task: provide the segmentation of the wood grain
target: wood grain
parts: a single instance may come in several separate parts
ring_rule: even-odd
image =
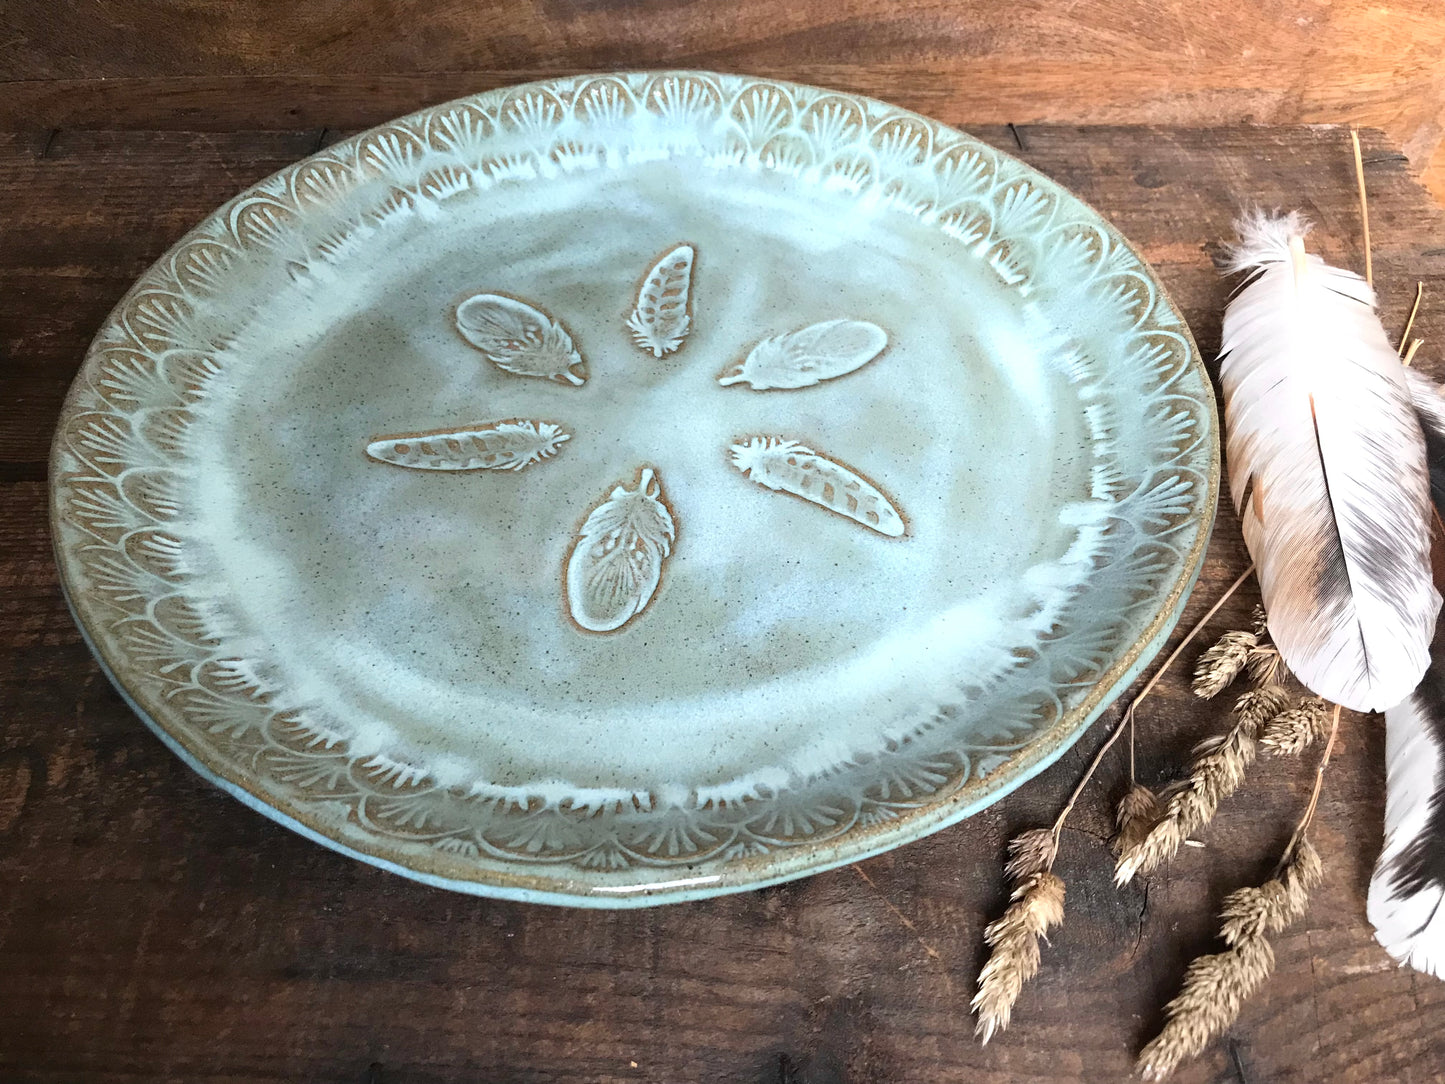
[[[1113,756],[1067,830],[1059,871],[1069,885],[1068,913],[1008,1032],[982,1049],[965,1008],[981,959],[981,927],[1003,904],[999,857],[1008,835],[1052,816],[1118,709],[1038,780],[976,818],[865,864],[762,891],[647,912],[584,912],[493,902],[436,891],[343,858],[276,826],[198,779],[148,733],[98,672],[63,606],[49,552],[43,460],[61,398],[94,329],[134,276],[201,216],[245,184],[308,152],[345,123],[313,115],[307,130],[255,132],[75,131],[0,136],[0,600],[0,1080],[20,1082],[523,1082],[730,1081],[781,1084],[1123,1081],[1191,955],[1211,949],[1214,911],[1227,891],[1266,875],[1309,791],[1311,762],[1264,762],[1206,835],[1159,875],[1119,892],[1111,886],[1106,840],[1125,761]],[[1347,716],[1315,833],[1331,875],[1306,920],[1278,939],[1279,970],[1221,1042],[1176,1080],[1293,1084],[1445,1081],[1445,984],[1397,969],[1373,942],[1362,912],[1383,815],[1383,733],[1378,717]],[[1241,200],[1301,207],[1318,221],[1317,245],[1332,261],[1361,264],[1347,134],[1342,129],[1023,127],[976,130],[1071,186],[1117,224],[1155,266],[1212,356],[1226,289],[1211,261]],[[1426,282],[1420,366],[1445,376],[1445,218],[1410,177],[1404,157],[1377,133],[1365,134],[1377,279],[1389,328],[1401,326],[1418,278]],[[1218,725],[1220,709],[1189,697],[1183,671],[1168,677],[1141,718],[1139,767],[1145,781],[1161,782],[1192,743]],[[1187,626],[1246,563],[1236,522],[1224,508]],[[1254,600],[1249,590],[1225,607],[1217,627],[1243,623]]]
[[[0,6],[0,121],[5,126],[274,127],[282,116],[296,123],[366,127],[421,105],[537,75],[621,68],[704,67],[794,79],[868,93],[953,123],[1358,124],[1384,128],[1445,198],[1445,7],[1436,0],[1272,0],[1266,2],[1151,0],[913,0],[836,0],[830,3],[662,3],[654,0],[400,0],[384,2],[235,3],[230,0],[50,0]]]

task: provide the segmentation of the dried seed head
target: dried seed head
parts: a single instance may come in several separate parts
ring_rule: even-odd
[[[1193,759],[1209,755],[1221,749],[1228,739],[1229,733],[1211,735],[1196,743],[1191,750],[1191,758]]]
[[[1211,801],[1209,816],[1213,815],[1213,806],[1233,792],[1243,780],[1246,770],[1255,758],[1256,744],[1253,736],[1237,724],[1221,741],[1194,758],[1191,764],[1190,778],[1193,788]]]
[[[1176,853],[1188,835],[1181,830],[1179,817],[1171,810],[1155,823],[1139,842],[1121,851],[1116,862],[1115,883],[1121,886],[1128,883],[1139,872],[1149,872]]]
[[[1286,674],[1281,654],[1273,644],[1262,644],[1250,650],[1246,665],[1251,680],[1257,685],[1281,685]]]
[[[1323,739],[1328,732],[1330,723],[1329,707],[1323,699],[1316,697],[1308,697],[1301,700],[1296,707],[1279,713],[1265,725],[1260,744],[1274,755],[1297,755],[1316,740]]]
[[[1284,874],[1286,880],[1297,878],[1307,892],[1322,883],[1325,874],[1321,858],[1306,836],[1301,836],[1287,859]]]
[[[1201,656],[1196,666],[1193,683],[1193,693],[1202,698],[1210,698],[1216,695],[1231,683],[1247,663],[1249,651],[1257,645],[1257,635],[1248,631],[1232,631],[1226,633]]]
[[[984,1044],[997,1032],[1008,1027],[1013,1007],[1024,983],[1037,972],[1040,958],[1039,938],[1062,920],[1065,884],[1051,873],[1039,872],[1026,876],[1012,892],[1013,901],[1001,917],[985,929],[985,941],[993,950],[979,977],[978,989],[970,1006],[977,1015],[976,1033]]]
[[[1157,794],[1141,784],[1134,783],[1118,804],[1116,815],[1117,832],[1112,844],[1115,855],[1121,855],[1139,845],[1163,813]]]
[[[1013,900],[1026,902],[1025,917],[1028,927],[1041,936],[1051,927],[1062,921],[1066,886],[1060,878],[1050,873],[1042,872],[1025,879],[1013,892]]]
[[[1221,911],[1222,924],[1221,935],[1227,944],[1236,945],[1250,938],[1262,938],[1268,933],[1279,933],[1294,920],[1302,916],[1307,908],[1309,891],[1323,879],[1323,868],[1318,854],[1307,840],[1301,839],[1291,850],[1283,862],[1279,874],[1257,888],[1246,888],[1238,890],[1227,897]]]
[[[1251,616],[1251,628],[1261,642],[1268,636],[1268,619],[1267,614],[1263,606],[1256,606],[1253,610]]]
[[[1209,1040],[1224,1031],[1234,1021],[1245,999],[1268,977],[1274,966],[1274,953],[1267,937],[1303,914],[1309,888],[1319,883],[1324,872],[1318,855],[1305,837],[1299,836],[1285,857],[1279,876],[1258,887],[1238,889],[1226,898],[1221,913],[1221,938],[1231,947],[1228,952],[1198,958],[1189,965],[1180,994],[1165,1007],[1167,1022],[1159,1035],[1141,1050],[1137,1067],[1146,1080],[1163,1080],[1183,1061],[1198,1054]]]
[[[1277,931],[1287,924],[1288,898],[1283,884],[1272,878],[1261,886],[1238,889],[1225,898],[1221,911],[1221,936],[1228,945],[1237,946],[1251,939],[1263,938],[1267,932]]]
[[[1286,908],[1285,923],[1301,917],[1307,909],[1309,892],[1323,881],[1323,866],[1319,855],[1308,839],[1302,836],[1287,857],[1280,877],[1286,894]]]
[[[1257,689],[1246,692],[1237,699],[1233,710],[1237,725],[1252,737],[1258,733],[1260,728],[1289,707],[1290,697],[1282,685],[1266,684]]]
[[[1168,788],[1164,814],[1138,843],[1121,851],[1116,864],[1115,881],[1122,886],[1138,873],[1151,871],[1167,858],[1172,857],[1193,832],[1211,820],[1220,801],[1237,789],[1256,754],[1253,727],[1246,727],[1244,719],[1237,716],[1237,725],[1224,735],[1200,743],[1191,762],[1189,777]],[[1243,694],[1241,701],[1266,690]]]
[[[1008,845],[1009,859],[1005,866],[1005,874],[1010,881],[1018,882],[1032,874],[1046,872],[1051,868],[1056,855],[1057,844],[1051,829],[1032,829],[1015,837]]]
[[[1138,1070],[1147,1081],[1164,1080],[1183,1061],[1198,1054],[1210,1039],[1224,1031],[1235,1019],[1244,1001],[1271,973],[1274,962],[1273,952],[1267,941],[1261,937],[1248,940],[1227,952],[1198,958],[1189,965],[1180,994],[1166,1006],[1167,1022],[1159,1035],[1144,1047],[1137,1062]]]

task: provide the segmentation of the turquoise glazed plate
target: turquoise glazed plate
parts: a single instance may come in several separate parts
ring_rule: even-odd
[[[52,516],[59,563],[70,603],[98,658],[143,719],[190,765],[252,807],[336,850],[437,886],[506,898],[590,906],[639,906],[747,889],[841,865],[912,840],[984,808],[1054,761],[1159,650],[1200,568],[1215,505],[1219,460],[1213,395],[1188,330],[1146,265],[1097,214],[1035,171],[960,132],[872,100],[772,81],[683,71],[580,77],[505,89],[426,110],[329,148],[249,189],[204,221],[140,279],[100,330],[68,399],[53,449]]]

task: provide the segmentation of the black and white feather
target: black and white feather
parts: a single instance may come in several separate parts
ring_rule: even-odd
[[[1401,702],[1419,683],[1429,662],[1429,648],[1440,603],[1429,568],[1430,505],[1423,436],[1405,384],[1404,370],[1375,313],[1373,290],[1358,276],[1304,252],[1305,224],[1296,216],[1255,215],[1242,222],[1230,269],[1251,274],[1225,312],[1220,366],[1226,409],[1230,489],[1249,552],[1255,561],[1272,639],[1292,672],[1315,693],[1355,711],[1383,710]]]
[[[1367,912],[1381,944],[1400,962],[1445,979],[1445,622],[1439,623],[1430,649],[1430,666],[1413,694],[1386,712],[1387,791],[1384,847],[1370,884]],[[1407,382],[1425,438],[1432,500],[1438,515],[1445,515],[1445,402],[1440,388],[1418,373],[1407,371]]]

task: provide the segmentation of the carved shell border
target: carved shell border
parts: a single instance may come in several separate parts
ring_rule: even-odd
[[[266,814],[344,852],[447,888],[514,898],[609,907],[661,902],[757,886],[842,864],[916,838],[994,801],[1056,759],[1163,643],[1201,566],[1219,485],[1218,425],[1211,389],[1188,330],[1137,254],[1089,208],[1040,174],[969,136],[874,100],[776,81],[689,71],[568,78],[498,90],[421,111],[338,144],[253,186],[200,224],[139,279],[99,331],[67,400],[51,456],[51,516],[63,584],[78,620],[104,665],[149,725],[203,773]],[[352,757],[344,740],[275,705],[277,690],[258,666],[229,652],[188,597],[184,541],[167,528],[177,514],[176,478],[187,470],[187,426],[228,334],[202,314],[207,300],[224,296],[237,312],[297,271],[318,271],[401,210],[464,193],[603,165],[633,152],[699,154],[717,166],[788,171],[915,214],[968,248],[1026,295],[1039,274],[1098,318],[1073,344],[1074,382],[1102,457],[1095,467],[1094,497],[1111,502],[1090,589],[1073,601],[1042,650],[985,690],[961,689],[971,716],[989,717],[991,741],[959,744],[948,704],[883,753],[724,806],[694,792],[592,806],[440,788],[416,768],[381,757]],[[1138,415],[1123,419],[1109,386],[1137,390]]]

